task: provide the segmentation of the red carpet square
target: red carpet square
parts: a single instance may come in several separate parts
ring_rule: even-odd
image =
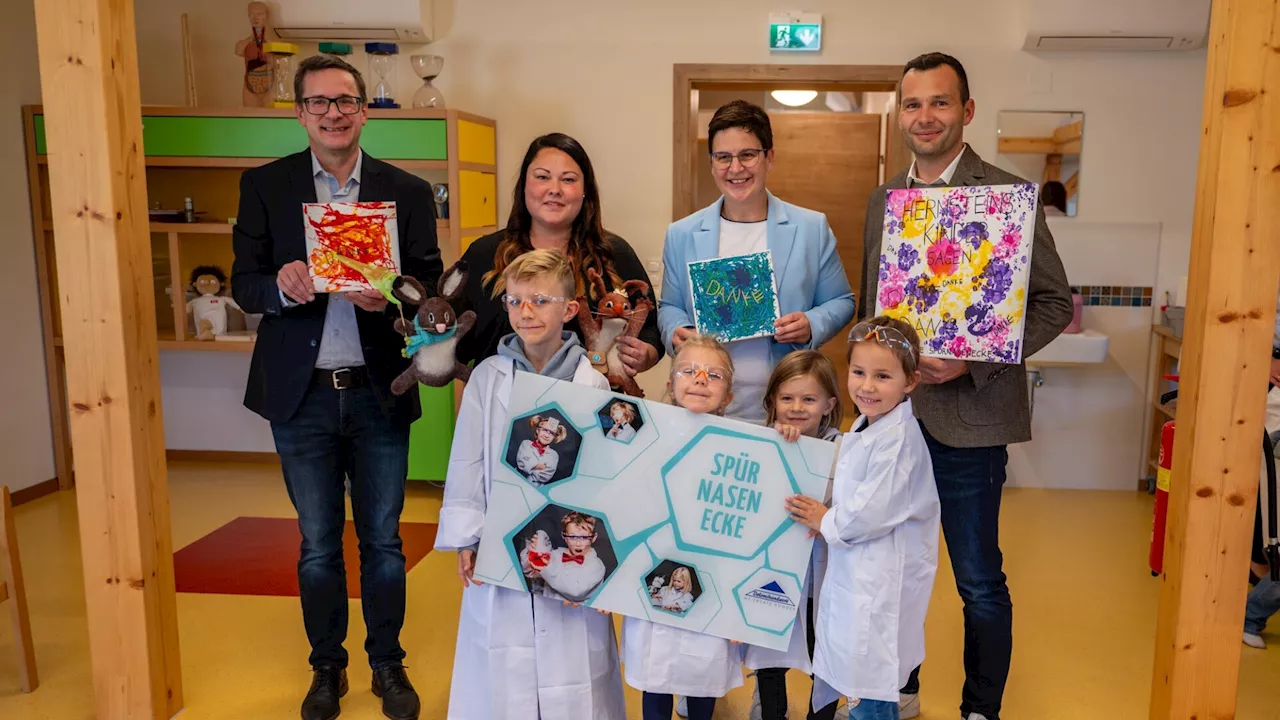
[[[174,557],[177,592],[274,596],[298,596],[297,564],[299,559],[301,538],[296,518],[239,517],[177,552]],[[401,522],[400,529],[407,570],[411,570],[433,547],[437,526],[433,524]],[[348,519],[344,530],[343,545],[349,598],[360,598],[358,542],[353,522]]]

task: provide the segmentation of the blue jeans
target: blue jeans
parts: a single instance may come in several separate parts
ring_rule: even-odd
[[[310,665],[346,668],[349,659],[343,645],[348,629],[348,602],[342,540],[345,518],[345,484],[349,480],[354,522],[359,542],[362,607],[367,630],[365,648],[372,668],[399,664],[406,655],[398,642],[405,615],[406,563],[398,530],[407,476],[409,425],[393,423],[383,412],[372,389],[366,386],[341,390],[315,383],[308,390],[297,413],[285,423],[273,423],[272,429],[289,496],[297,512],[302,539],[298,573],[305,629],[312,648]]]
[[[934,439],[921,424],[929,448],[941,505],[941,523],[959,593],[963,602],[964,626],[964,663],[966,678],[962,691],[961,716],[976,712],[992,720],[998,720],[1004,690],[1009,673],[1012,649],[1012,605],[999,546],[999,517],[1002,489],[1006,479],[1007,449],[1003,446],[980,448],[952,448]]]
[[[643,720],[672,720],[674,707],[674,696],[669,694],[659,694],[644,692],[642,696],[642,714]],[[688,697],[689,720],[711,720],[717,698],[710,698]]]
[[[1247,599],[1244,632],[1256,635],[1260,635],[1265,629],[1269,618],[1280,611],[1280,583],[1274,582],[1268,577],[1264,577],[1250,592]]]
[[[848,716],[849,720],[898,720],[900,715],[897,702],[890,702],[870,700],[859,700],[856,705],[850,703]],[[826,707],[809,715],[811,720],[831,720],[835,715],[839,703],[832,703]]]

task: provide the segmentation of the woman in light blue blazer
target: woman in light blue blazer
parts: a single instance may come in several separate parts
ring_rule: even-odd
[[[666,347],[671,350],[694,333],[692,296],[686,265],[691,262],[763,251],[771,252],[781,314],[773,337],[739,341],[728,345],[735,366],[733,400],[726,412],[728,416],[759,423],[765,420],[763,393],[772,369],[784,356],[795,349],[819,348],[847,325],[855,314],[855,303],[826,215],[784,202],[768,192],[766,182],[773,158],[773,140],[769,118],[762,108],[743,101],[735,101],[718,109],[709,124],[709,145],[712,174],[723,196],[715,203],[672,224],[665,235],[663,289],[659,305],[659,328]]]

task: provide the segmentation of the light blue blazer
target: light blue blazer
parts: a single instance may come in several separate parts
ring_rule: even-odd
[[[768,198],[767,245],[772,256],[781,315],[804,311],[811,325],[812,337],[808,344],[772,344],[772,357],[774,366],[792,350],[820,347],[846,326],[855,315],[855,300],[836,248],[834,236],[824,214],[784,202],[769,193]],[[670,225],[666,235],[663,256],[663,289],[659,305],[659,328],[668,353],[672,353],[672,338],[677,328],[694,326],[692,298],[687,268],[689,262],[718,258],[722,199]]]

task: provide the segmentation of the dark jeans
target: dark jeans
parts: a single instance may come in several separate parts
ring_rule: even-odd
[[[298,573],[304,624],[311,647],[310,665],[346,668],[349,658],[343,645],[348,629],[348,602],[342,540],[345,521],[344,489],[349,478],[354,523],[359,542],[362,607],[367,630],[366,650],[372,668],[399,664],[405,655],[398,638],[405,617],[406,563],[398,530],[407,475],[409,426],[392,422],[382,411],[373,390],[368,385],[342,390],[314,383],[308,391],[296,415],[288,421],[271,425],[288,493],[298,514],[302,539]]]
[[[788,716],[788,703],[786,681],[787,668],[763,668],[756,671],[756,680],[760,701],[762,720],[785,720]],[[814,624],[814,607],[813,598],[809,598],[806,607],[807,616],[806,639],[810,659],[812,659],[815,645]]]
[[[1002,489],[1006,479],[1007,449],[1003,446],[980,448],[952,448],[934,439],[922,425],[922,429],[929,448],[941,505],[942,527],[963,607],[965,635],[964,662],[966,678],[962,691],[961,716],[976,712],[992,720],[998,720],[1004,690],[1010,667],[1012,647],[1012,604],[1002,564],[1002,554],[999,548],[999,514]],[[919,692],[917,668],[903,692]]]
[[[642,695],[642,714],[643,720],[672,720],[674,707],[674,696],[669,694],[657,694],[645,692]],[[716,698],[687,697],[689,715],[688,720],[711,720],[716,702]]]

